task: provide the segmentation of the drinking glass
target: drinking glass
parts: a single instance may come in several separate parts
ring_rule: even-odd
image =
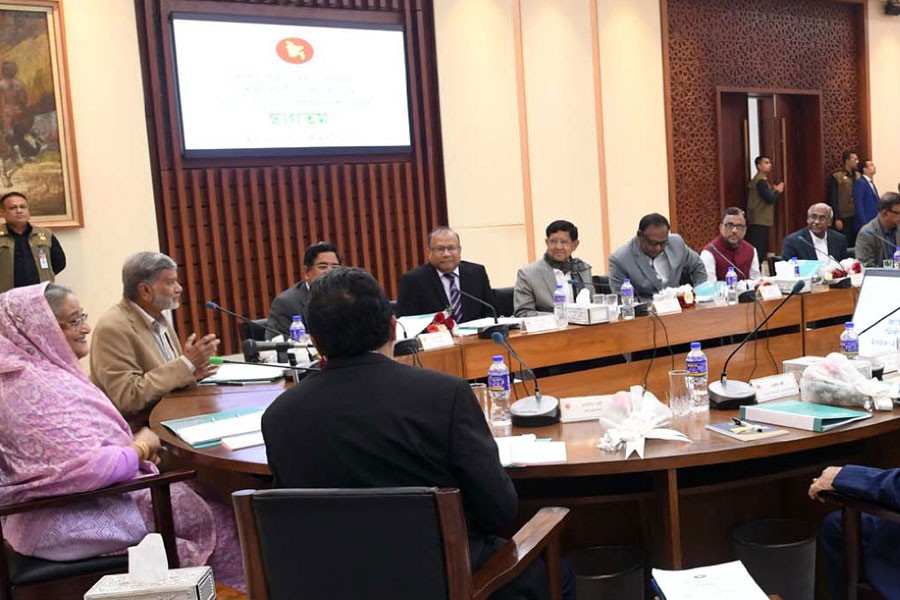
[[[692,410],[692,396],[688,381],[688,370],[669,370],[669,395],[668,393],[669,406],[673,413],[677,417],[681,417],[689,415]]]
[[[883,268],[888,269],[892,269],[893,267],[893,260],[890,258],[887,258],[883,259]]]
[[[483,383],[471,383],[470,387],[484,413],[486,419],[490,424],[490,402],[487,384]]]

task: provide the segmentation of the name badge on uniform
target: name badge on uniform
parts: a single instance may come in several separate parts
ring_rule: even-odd
[[[41,269],[45,270],[49,269],[49,265],[46,254],[42,248],[39,251],[39,258],[38,256],[39,264]]]

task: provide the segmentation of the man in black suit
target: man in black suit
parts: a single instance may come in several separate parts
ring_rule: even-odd
[[[478,569],[504,542],[490,533],[511,524],[517,514],[517,493],[500,463],[497,448],[481,409],[466,381],[430,370],[403,365],[391,359],[396,321],[388,299],[372,276],[359,269],[341,269],[315,280],[308,305],[309,333],[320,354],[327,360],[322,371],[311,375],[279,396],[262,415],[262,431],[275,487],[316,488],[356,488],[406,486],[435,486],[461,489],[468,527],[469,548],[473,568]],[[547,571],[543,563],[536,564],[493,598],[548,598]]]
[[[448,309],[457,323],[494,315],[490,308],[460,293],[459,289],[494,306],[494,296],[486,270],[482,265],[461,260],[461,247],[458,233],[447,227],[438,227],[428,235],[427,258],[429,263],[412,269],[403,275],[400,281],[397,306],[399,316],[433,313]]]
[[[844,234],[830,228],[833,218],[833,210],[828,204],[822,203],[812,204],[808,210],[807,219],[808,226],[789,235],[784,239],[782,249],[782,256],[784,260],[789,260],[793,257],[805,260],[819,260],[828,261],[829,256],[838,261],[848,258],[847,239]]]
[[[327,242],[321,241],[308,247],[305,252],[303,262],[304,269],[303,280],[279,294],[271,304],[267,322],[268,329],[266,335],[267,339],[272,339],[279,332],[287,339],[292,321],[294,315],[300,315],[305,325],[307,319],[306,310],[309,299],[309,286],[317,278],[341,266],[341,261],[335,246]]]

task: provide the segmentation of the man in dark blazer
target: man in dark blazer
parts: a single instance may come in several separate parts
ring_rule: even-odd
[[[876,166],[871,159],[866,159],[860,162],[860,170],[861,176],[853,184],[853,190],[854,206],[856,218],[856,222],[859,228],[868,223],[878,215],[878,208],[879,196],[873,178],[877,171]]]
[[[464,294],[473,295],[494,307],[494,296],[486,270],[482,265],[461,260],[461,246],[458,234],[448,227],[438,227],[428,235],[427,257],[428,263],[412,269],[401,277],[397,304],[398,314],[402,316],[434,313],[448,309],[458,323],[485,317],[492,317],[493,313],[490,308]]]
[[[309,376],[274,400],[262,417],[262,431],[275,487],[318,488],[354,488],[408,486],[435,486],[461,489],[467,521],[472,568],[478,569],[504,542],[491,533],[512,523],[517,514],[517,494],[499,459],[497,448],[482,411],[466,381],[434,371],[403,365],[391,359],[396,320],[388,300],[372,276],[359,269],[342,269],[323,276],[312,285],[308,311],[310,336],[326,363],[322,371]],[[502,590],[495,598],[549,598],[546,567],[541,563]]]
[[[807,213],[807,220],[808,226],[789,235],[784,239],[782,247],[782,256],[784,260],[789,260],[793,257],[804,260],[821,260],[828,261],[829,256],[838,261],[848,258],[847,240],[844,234],[830,228],[833,217],[833,212],[830,206],[824,202],[811,205]]]
[[[861,517],[860,530],[862,546],[862,570],[864,578],[887,600],[900,600],[900,525],[882,520],[875,516],[863,513]],[[819,492],[832,490],[880,504],[894,510],[900,510],[900,469],[885,470],[852,465],[841,467],[828,466],[818,478],[814,478],[808,492],[810,498],[816,498]],[[845,576],[843,561],[842,530],[843,525],[840,510],[825,517],[820,530],[819,541],[827,568],[828,582],[833,598],[844,598]]]
[[[321,241],[308,247],[305,252],[303,262],[304,271],[302,280],[298,283],[279,294],[272,302],[268,316],[266,338],[271,339],[282,333],[285,338],[289,337],[289,331],[294,315],[299,315],[306,324],[306,308],[309,298],[309,285],[318,277],[341,266],[341,261],[335,246],[327,242]]]

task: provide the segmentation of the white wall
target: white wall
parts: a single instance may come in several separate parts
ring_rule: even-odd
[[[888,16],[883,14],[883,3],[879,0],[869,0],[868,46],[870,69],[870,99],[872,127],[872,158],[878,169],[875,179],[879,192],[897,191],[900,180],[900,17]]]
[[[67,255],[67,267],[58,280],[74,289],[93,322],[121,297],[121,266],[126,256],[137,251],[159,249],[144,113],[143,92],[136,32],[134,3],[122,0],[78,0],[64,3],[64,20],[77,157],[85,224],[83,229],[60,230],[56,233]]]

